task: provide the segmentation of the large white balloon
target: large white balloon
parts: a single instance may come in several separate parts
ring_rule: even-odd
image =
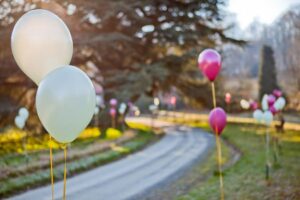
[[[73,51],[73,41],[69,30],[63,21],[55,14],[49,11],[41,9],[37,9],[28,12],[21,17],[14,26],[11,38],[11,46],[13,55],[18,65],[28,77],[29,77],[37,84],[51,71],[59,67],[69,64],[71,60]]]
[[[78,68],[71,66],[66,66],[57,69],[47,75],[40,83],[37,91],[36,100],[36,106],[38,115],[42,123],[51,136],[52,136],[58,141],[64,143],[68,143],[74,140],[84,129],[89,123],[94,113],[96,104],[95,90],[91,81],[87,75]]]
[[[272,112],[268,111],[265,111],[263,114],[263,122],[268,126],[270,126],[273,120],[273,116]]]
[[[20,107],[18,114],[19,112],[19,117],[20,115],[23,119],[24,117],[25,122],[28,118],[29,116],[29,110],[28,112],[27,108],[23,107],[21,109]]]
[[[25,121],[23,117],[21,116],[16,116],[14,121],[16,126],[20,129],[23,129],[25,125]]]
[[[259,109],[258,109],[254,111],[253,114],[253,118],[257,120],[259,122],[261,122],[263,119],[263,112]]]

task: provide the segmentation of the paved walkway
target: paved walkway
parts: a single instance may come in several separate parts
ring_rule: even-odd
[[[214,147],[214,139],[213,135],[208,134],[199,129],[193,129],[186,127],[169,126],[171,127],[165,128],[166,134],[161,140],[141,151],[118,161],[94,169],[76,176],[67,179],[67,199],[74,200],[91,200],[95,199],[100,200],[117,200],[140,199],[150,191],[177,179],[190,167],[195,163],[206,156],[210,149]],[[37,199],[42,200],[47,199],[51,199],[51,186],[46,186],[32,190],[11,198],[15,200],[33,200]],[[55,184],[55,199],[62,199],[63,187],[63,182],[59,182]],[[167,124],[160,124],[156,120],[155,125],[162,126]]]

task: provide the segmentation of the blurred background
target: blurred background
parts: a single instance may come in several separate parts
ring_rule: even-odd
[[[196,62],[198,53],[205,48],[211,47],[221,52],[223,60],[223,69],[217,82],[218,100],[220,105],[224,104],[224,93],[231,92],[233,101],[239,102],[241,98],[252,99],[258,99],[259,93],[259,74],[263,47],[268,49],[269,58],[264,61],[271,63],[275,76],[275,84],[283,90],[289,101],[288,109],[295,111],[300,109],[299,99],[300,79],[299,73],[300,27],[299,5],[296,0],[286,1],[247,2],[243,3],[235,0],[227,1],[220,0],[192,1],[179,0],[175,1],[129,1],[95,1],[15,0],[9,1],[1,0],[0,9],[0,36],[1,41],[0,52],[0,127],[10,124],[14,116],[14,112],[22,105],[28,107],[32,113],[35,113],[34,103],[36,86],[17,66],[12,55],[10,45],[10,36],[16,20],[25,12],[32,9],[41,8],[50,10],[62,18],[70,29],[74,42],[74,54],[71,64],[81,67],[92,79],[97,87],[103,94],[104,99],[116,98],[120,101],[129,101],[137,103],[141,108],[145,110],[154,97],[158,96],[162,99],[166,96],[174,95],[179,97],[177,102],[184,108],[210,108],[209,84],[198,71]],[[35,128],[38,124],[36,115],[30,115],[30,123],[34,123]],[[240,108],[237,103],[231,110],[239,112]]]

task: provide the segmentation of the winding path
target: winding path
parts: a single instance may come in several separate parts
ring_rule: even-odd
[[[80,199],[91,200],[95,199],[106,200],[117,200],[142,199],[148,192],[167,184],[177,179],[190,167],[195,163],[204,158],[214,145],[214,139],[213,135],[208,134],[199,129],[193,129],[181,126],[176,126],[157,121],[155,121],[155,126],[165,126],[166,135],[161,140],[141,151],[118,161],[94,169],[76,176],[67,179],[67,199],[75,200]],[[51,186],[47,186],[38,188],[10,198],[16,200],[33,200],[37,199],[42,200],[47,199],[51,199]],[[55,184],[55,199],[62,199],[63,182],[61,181]],[[149,120],[144,119],[145,123],[149,123]]]

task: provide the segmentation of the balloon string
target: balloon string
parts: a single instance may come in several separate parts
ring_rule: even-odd
[[[213,81],[211,84],[212,90],[213,104],[214,108],[216,108],[216,99],[215,86]]]
[[[269,136],[269,128],[267,128],[266,131],[266,180],[269,180],[269,142],[270,144],[269,139],[270,141]]]
[[[220,138],[217,132],[215,133],[217,148],[217,155],[218,169],[219,173],[220,189],[220,199],[223,200],[224,200],[224,193],[223,178],[221,165],[222,159],[222,154],[221,147]]]
[[[115,116],[112,116],[112,128],[115,128]]]
[[[50,146],[50,168],[51,184],[52,196],[52,200],[54,200],[54,183],[53,168],[53,161],[52,146],[52,139],[50,135],[49,139],[50,143],[49,147]]]
[[[67,150],[66,146],[62,149],[64,149],[64,181],[63,196],[63,200],[66,200],[66,181],[67,169],[67,165],[66,167],[67,163]]]
[[[221,165],[222,155],[220,139],[217,128],[216,127],[215,136],[216,140],[217,154],[217,159],[219,175],[220,189],[220,199],[223,200],[224,200],[224,192],[223,179]],[[215,86],[213,81],[211,84],[212,89],[213,105],[215,109],[216,107],[216,99]]]

